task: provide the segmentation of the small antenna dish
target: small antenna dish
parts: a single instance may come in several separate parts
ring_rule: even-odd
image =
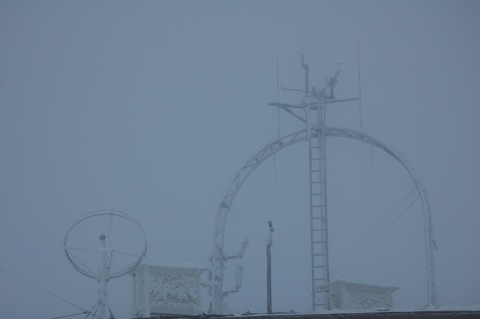
[[[107,304],[107,284],[109,280],[133,272],[146,255],[147,248],[146,235],[141,225],[132,217],[124,213],[116,211],[96,211],[83,216],[70,227],[64,236],[64,249],[67,259],[74,268],[83,275],[95,279],[100,284],[99,295],[99,300],[87,317],[104,319],[107,310],[111,319],[113,315]]]

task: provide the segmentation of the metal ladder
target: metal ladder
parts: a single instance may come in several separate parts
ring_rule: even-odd
[[[309,159],[310,181],[310,207],[311,229],[311,246],[312,280],[312,290],[313,312],[326,309],[325,300],[322,293],[318,291],[318,286],[329,283],[328,239],[327,216],[326,179],[326,167],[325,136],[317,128],[317,134],[311,134],[309,141]]]

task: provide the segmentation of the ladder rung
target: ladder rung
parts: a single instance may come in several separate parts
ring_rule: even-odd
[[[313,244],[323,243],[325,241],[312,241]]]

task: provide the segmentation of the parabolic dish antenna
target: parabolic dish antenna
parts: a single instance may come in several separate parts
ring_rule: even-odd
[[[99,282],[99,300],[87,316],[104,319],[108,309],[110,318],[114,318],[107,304],[107,284],[110,279],[116,278],[132,272],[140,263],[146,254],[147,248],[146,236],[142,227],[136,219],[122,212],[101,210],[86,214],[76,221],[67,231],[64,238],[64,251],[69,262],[78,272]]]

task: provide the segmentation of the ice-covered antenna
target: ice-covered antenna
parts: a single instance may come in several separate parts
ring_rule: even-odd
[[[359,41],[357,41],[357,57],[358,75],[358,79],[359,99],[359,110],[360,116],[359,114],[360,120],[360,128],[362,131],[363,127],[363,123],[362,104],[362,94],[361,85],[360,66],[360,52]]]
[[[238,265],[235,274],[236,281],[235,288],[231,290],[223,292],[223,296],[225,296],[231,293],[235,293],[239,291],[241,287],[242,283],[243,275],[243,267],[240,265]],[[238,259],[242,260],[247,248],[249,241],[249,239],[247,239],[242,242],[240,250],[238,254],[233,256],[226,256],[224,257],[224,261],[226,261],[230,259]]]
[[[91,316],[97,318],[104,319],[107,311],[113,317],[107,302],[107,284],[109,280],[133,272],[146,255],[147,248],[146,235],[141,225],[132,217],[124,213],[116,211],[97,211],[85,215],[75,222],[67,231],[64,238],[64,251],[68,260],[77,271],[86,276],[95,279],[99,284],[99,300],[87,317]],[[128,234],[128,241],[125,240],[125,234]],[[114,257],[116,262],[112,263]]]
[[[301,55],[301,65],[305,72],[304,74],[305,78],[305,95],[308,95],[309,88],[308,79],[309,81],[308,68],[308,63],[307,65],[304,61],[304,55],[303,50],[302,48]]]
[[[337,69],[335,75],[331,78],[329,80],[327,84],[328,88],[329,86],[330,92],[328,98],[329,99],[335,99],[334,92],[334,88],[337,82],[337,78],[340,73],[340,69],[341,63],[336,63]]]
[[[356,100],[359,98],[336,99],[334,95],[334,90],[340,70],[338,63],[336,73],[332,77],[328,77],[325,85],[319,89],[312,87],[309,91],[308,78],[308,66],[305,62],[305,57],[302,50],[301,57],[301,66],[304,70],[305,78],[305,91],[290,89],[292,91],[299,91],[305,94],[299,104],[269,103],[269,104],[280,108],[295,117],[306,125],[305,134],[305,140],[307,140],[309,145],[310,195],[311,252],[312,306],[313,312],[323,306],[320,293],[317,289],[318,285],[330,283],[328,244],[327,205],[326,178],[326,127],[325,122],[327,106],[331,104]],[[317,256],[323,256],[318,259]],[[304,115],[299,112],[303,111]]]
[[[249,241],[249,239],[246,239],[242,244],[239,254],[240,258],[244,258],[243,257],[246,251]]]
[[[249,239],[247,238],[241,243],[241,247],[238,254],[236,255],[225,257],[224,256],[224,260],[235,259],[242,259],[246,251],[249,241]]]
[[[279,93],[280,89],[279,80],[279,62],[278,57],[277,55],[276,64],[276,78],[277,94],[277,102],[279,102]]]

